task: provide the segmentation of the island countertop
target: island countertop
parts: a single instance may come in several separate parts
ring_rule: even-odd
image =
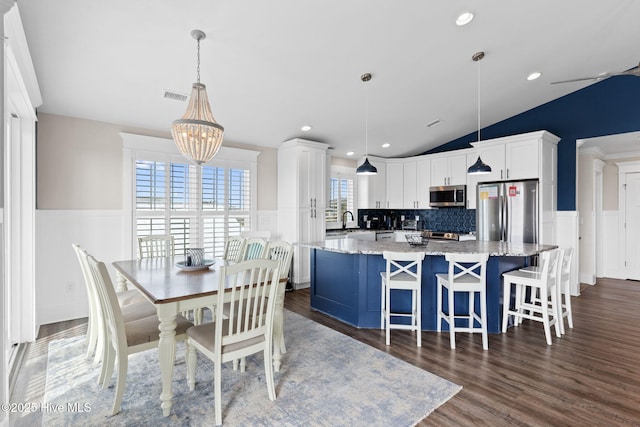
[[[412,246],[404,242],[378,241],[369,241],[347,238],[328,240],[299,245],[333,252],[351,254],[382,255],[383,251],[408,252],[424,252],[428,255],[444,255],[448,253],[488,253],[492,256],[507,256],[526,257],[538,254],[544,251],[554,249],[558,246],[551,245],[486,241],[460,241],[438,240],[429,240],[427,244],[422,246]]]

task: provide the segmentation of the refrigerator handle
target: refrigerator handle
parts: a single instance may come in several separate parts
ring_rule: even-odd
[[[504,241],[508,243],[511,239],[510,227],[509,214],[509,205],[506,185],[504,185],[503,189],[504,205],[503,203],[504,209],[503,217],[504,237]]]
[[[499,217],[500,215],[499,222],[500,226],[499,237],[499,241],[505,241],[505,220],[504,195],[501,191],[499,197]]]
[[[538,210],[538,204],[537,197],[538,193],[536,190],[536,196],[535,203],[531,204],[533,205],[534,231],[534,243],[540,244],[539,237],[539,231]]]

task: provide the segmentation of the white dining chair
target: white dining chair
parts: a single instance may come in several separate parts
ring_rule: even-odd
[[[214,322],[195,326],[188,329],[187,377],[190,390],[195,390],[196,349],[214,362],[214,408],[216,425],[222,425],[222,405],[221,364],[234,361],[256,353],[263,353],[266,384],[269,399],[273,401],[276,397],[273,374],[272,356],[273,342],[273,330],[275,303],[278,293],[284,293],[284,283],[280,281],[279,262],[274,260],[255,259],[228,266],[220,266],[219,283],[226,283],[228,287],[225,292],[218,292],[217,305],[221,307],[226,300],[230,302],[231,314],[226,319],[221,310],[217,310]]]
[[[465,254],[457,253],[446,253],[445,258],[448,262],[448,274],[436,273],[437,283],[437,331],[441,332],[443,321],[447,323],[449,328],[451,349],[456,349],[455,332],[478,332],[482,334],[483,349],[488,350],[487,316],[486,297],[486,266],[489,257],[488,253]],[[455,303],[455,294],[466,293],[468,309],[466,313],[462,313]],[[445,288],[447,297],[446,312],[443,306],[443,296]],[[479,314],[475,308],[475,297],[478,293],[479,305]],[[458,326],[455,320],[460,320],[467,326]]]
[[[417,346],[421,348],[421,321],[422,313],[421,309],[422,263],[425,256],[425,252],[401,252],[383,251],[383,257],[386,261],[386,270],[380,273],[381,279],[381,328],[385,328],[386,345],[390,345],[390,329],[400,329],[416,331],[417,341]],[[409,312],[392,311],[391,295],[395,294],[391,291],[399,292],[409,291],[411,295],[411,308]],[[409,324],[398,319],[409,319]]]
[[[265,258],[268,253],[268,242],[261,238],[247,238],[245,242],[241,258],[242,261]]]
[[[559,248],[560,252],[555,274],[555,278],[557,285],[556,291],[558,302],[561,334],[565,334],[564,318],[567,318],[569,328],[573,328],[573,322],[571,302],[571,265],[573,254],[573,248]],[[528,266],[519,270],[535,274],[540,274],[541,266]]]
[[[78,259],[88,297],[89,311],[87,330],[87,347],[86,358],[89,359],[94,355],[94,363],[98,363],[102,360],[104,348],[104,326],[101,311],[99,297],[90,271],[86,259],[86,252],[79,245],[74,243],[72,247]],[[117,293],[117,298],[121,307],[133,304],[150,304],[139,291],[133,289]],[[138,310],[134,307],[133,312],[146,312],[149,310]]]
[[[514,315],[514,326],[518,325],[525,319],[542,322],[547,344],[552,345],[550,326],[554,325],[557,338],[561,337],[559,314],[560,313],[557,290],[557,273],[558,263],[561,258],[561,250],[555,249],[540,253],[540,266],[539,273],[534,274],[530,272],[517,270],[503,273],[503,309],[502,332],[506,334],[509,315]],[[514,292],[514,309],[509,308],[512,295],[512,287]]]
[[[237,262],[241,260],[243,255],[246,239],[241,236],[230,236],[225,242],[224,250],[222,259],[233,262]]]
[[[159,320],[156,314],[125,322],[116,294],[105,264],[96,260],[93,256],[87,255],[87,262],[97,289],[100,299],[103,316],[106,320],[107,330],[107,341],[105,345],[107,349],[103,363],[106,368],[105,382],[103,384],[103,388],[107,386],[116,361],[118,365],[114,401],[112,408],[112,416],[120,411],[126,380],[128,365],[128,356],[148,349],[157,348],[159,340]],[[186,339],[185,331],[194,324],[178,314],[176,318],[176,340],[182,340]]]
[[[175,243],[174,236],[170,235],[150,235],[148,236],[138,237],[139,259],[170,256],[175,256]]]
[[[269,243],[267,259],[275,260],[279,261],[280,280],[289,280],[293,253],[293,245],[287,242],[281,241]],[[284,297],[277,300],[276,303],[276,309],[275,313],[276,319],[283,316],[283,311]],[[284,331],[280,330],[278,334],[281,338],[280,343],[279,343],[282,354],[286,353],[286,349],[284,337]],[[283,329],[283,321],[276,321],[276,325],[280,325],[280,328]]]

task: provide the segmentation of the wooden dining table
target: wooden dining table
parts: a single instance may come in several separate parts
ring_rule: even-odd
[[[159,321],[159,339],[158,352],[162,383],[161,406],[164,416],[170,416],[172,404],[172,378],[176,352],[175,330],[176,326],[176,317],[179,313],[205,307],[212,307],[216,305],[219,288],[219,268],[230,263],[221,259],[215,259],[215,263],[210,268],[198,270],[183,270],[176,265],[178,261],[182,261],[182,257],[159,257],[112,262],[118,274],[116,280],[116,291],[127,290],[127,282],[136,287],[156,308]],[[284,292],[275,302],[276,308],[274,317],[273,356],[274,371],[278,372],[281,365],[283,320]]]

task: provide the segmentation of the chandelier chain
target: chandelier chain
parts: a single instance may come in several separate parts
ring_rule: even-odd
[[[197,83],[200,83],[200,40],[198,37],[197,42]]]

